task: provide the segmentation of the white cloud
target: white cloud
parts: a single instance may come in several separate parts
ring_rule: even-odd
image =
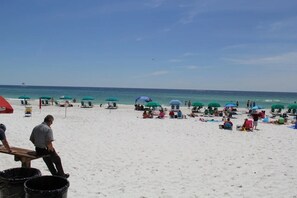
[[[170,72],[163,70],[165,71],[156,71],[150,74],[150,76],[159,76],[168,74]]]
[[[236,59],[224,59],[226,60],[236,64],[249,65],[281,65],[279,64],[286,65],[297,65],[297,52],[288,52],[288,53],[272,56],[257,58]]]

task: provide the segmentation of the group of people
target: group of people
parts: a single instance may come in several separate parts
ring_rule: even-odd
[[[140,111],[144,110],[144,106],[140,104],[135,104],[134,107],[135,105],[135,110],[139,110]]]
[[[184,116],[181,110],[178,110],[176,113],[175,115],[175,113],[172,109],[169,113],[169,117],[172,118],[176,118],[180,119],[184,118]]]
[[[53,125],[54,117],[51,115],[47,115],[42,123],[33,128],[32,132],[29,139],[34,144],[36,153],[39,156],[44,156],[43,159],[52,175],[61,176],[67,178],[69,177],[69,174],[64,172],[60,156],[57,154],[53,145],[54,138],[53,137],[53,132],[51,128],[52,123]],[[13,152],[8,142],[5,134],[6,128],[5,124],[0,124],[0,139],[3,144],[5,148],[9,153],[13,153]]]
[[[179,110],[176,112],[175,113],[172,109],[169,113],[169,117],[172,118],[180,118],[180,119],[185,117],[182,113],[182,112],[183,111]],[[145,110],[142,115],[143,117],[143,119],[149,118],[153,118],[154,116],[153,111],[150,110],[148,111]],[[156,118],[160,118],[161,119],[165,118],[165,113],[163,109],[161,109],[157,115],[156,113]]]

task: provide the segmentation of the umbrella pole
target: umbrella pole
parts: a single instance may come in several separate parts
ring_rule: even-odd
[[[65,117],[66,119],[67,111],[67,106],[65,104]]]

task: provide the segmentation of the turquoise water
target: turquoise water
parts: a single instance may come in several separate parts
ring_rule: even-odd
[[[280,103],[286,106],[291,103],[297,101],[297,93],[277,92],[262,92],[240,91],[225,91],[203,90],[185,90],[163,89],[114,88],[105,88],[83,87],[61,87],[39,86],[12,86],[0,85],[0,95],[6,98],[17,98],[23,95],[29,96],[32,99],[37,99],[42,96],[49,96],[57,99],[61,96],[70,96],[78,101],[79,101],[85,96],[91,96],[95,97],[94,104],[108,103],[105,100],[109,97],[115,97],[119,99],[118,103],[123,104],[134,104],[137,97],[142,96],[149,96],[154,101],[158,102],[163,105],[168,105],[169,101],[173,99],[177,99],[183,102],[190,100],[192,102],[198,101],[207,104],[210,102],[215,101],[219,103],[223,106],[228,102],[232,101],[234,102],[238,101],[240,107],[246,107],[247,100],[255,101],[257,105],[261,105],[266,108],[270,108],[271,104]]]

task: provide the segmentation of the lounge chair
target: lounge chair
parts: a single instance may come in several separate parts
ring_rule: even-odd
[[[85,108],[86,106],[84,102],[85,101],[81,101],[81,108]]]
[[[93,105],[91,101],[88,102],[88,107],[91,108],[93,107]]]
[[[32,113],[32,107],[26,107],[25,110],[25,117],[31,117]]]

